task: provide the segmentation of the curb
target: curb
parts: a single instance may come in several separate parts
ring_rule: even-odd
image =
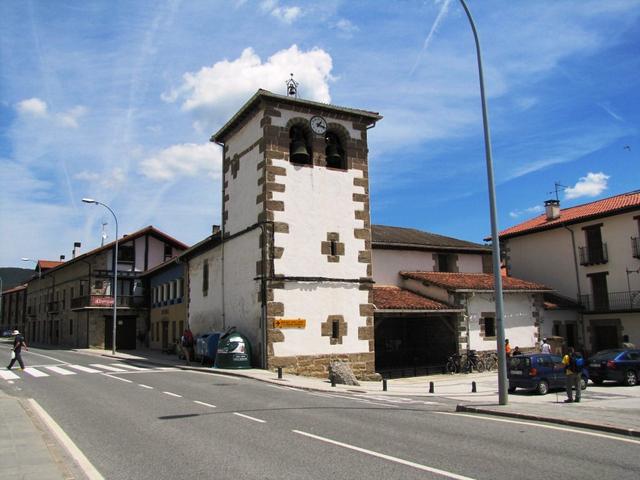
[[[576,427],[635,437],[640,437],[640,430],[612,425],[606,425],[583,421],[558,418],[556,417],[546,417],[538,415],[515,412],[501,411],[479,407],[470,406],[459,404],[456,407],[456,412],[462,412],[482,414],[506,417],[544,422]]]

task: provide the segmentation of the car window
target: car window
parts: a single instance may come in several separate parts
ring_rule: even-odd
[[[537,358],[537,362],[538,366],[543,367],[553,367],[553,362],[550,356],[542,356]]]
[[[562,361],[562,357],[558,355],[551,355],[551,358],[554,363],[561,363]]]
[[[529,357],[517,356],[515,357],[511,357],[509,360],[509,368],[514,369],[519,369],[528,368],[531,364],[531,360]]]
[[[636,352],[628,352],[627,355],[630,360],[640,360],[640,353]]]
[[[606,350],[598,352],[590,358],[592,359],[590,360],[600,361],[607,360],[611,360],[618,356],[624,350],[615,350],[611,349],[613,350]]]

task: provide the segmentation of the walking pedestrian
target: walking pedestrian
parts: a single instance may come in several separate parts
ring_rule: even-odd
[[[12,350],[13,354],[12,358],[7,368],[7,369],[11,370],[11,369],[17,360],[21,368],[23,371],[25,367],[21,354],[22,348],[28,351],[28,348],[24,338],[17,329],[12,332],[12,336],[15,336]]]
[[[551,352],[551,345],[548,343],[547,338],[543,338],[543,342],[541,345],[541,353],[548,354],[552,353]]]
[[[505,353],[507,358],[510,358],[511,356],[511,347],[509,341],[509,339],[506,339],[505,342]]]
[[[565,367],[567,400],[566,398],[565,403],[580,402],[581,398],[581,380],[584,361],[581,354],[575,351],[573,347],[569,347],[567,354],[564,355],[562,362]],[[576,391],[574,401],[573,392],[574,387]]]
[[[181,344],[184,356],[185,356],[187,366],[190,365],[191,355],[191,350],[193,346],[193,335],[190,328],[185,329],[181,338]]]

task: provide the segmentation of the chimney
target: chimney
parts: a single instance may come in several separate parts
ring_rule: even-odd
[[[220,225],[212,225],[212,234],[213,236],[217,235],[220,231]]]
[[[65,259],[65,255],[60,255],[60,260],[62,263]]]
[[[548,200],[543,204],[545,205],[546,217],[547,221],[558,219],[560,216],[560,204],[559,200]]]
[[[76,256],[80,254],[80,252],[81,242],[74,242],[74,245],[72,253],[72,259],[75,258],[76,258]]]

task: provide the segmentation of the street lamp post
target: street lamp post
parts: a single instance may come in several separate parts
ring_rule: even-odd
[[[497,221],[497,209],[496,205],[494,180],[487,104],[485,96],[484,81],[479,38],[472,16],[464,0],[460,0],[467,16],[473,32],[476,48],[482,107],[486,164],[490,206],[492,249],[495,291],[497,343],[498,359],[498,377],[499,405],[506,405],[508,401],[505,344],[505,337],[503,319],[503,296],[500,263],[500,251]]]
[[[100,205],[108,209],[113,216],[115,223],[115,250],[113,262],[113,267],[114,271],[113,276],[113,319],[112,326],[112,355],[115,355],[116,347],[116,336],[117,314],[117,284],[118,250],[118,221],[116,216],[112,209],[107,205],[94,199],[88,198],[84,198],[81,200],[85,203]]]
[[[33,262],[36,264],[38,273],[38,277],[40,280],[41,276],[41,268],[40,263],[36,260],[26,257],[22,257],[21,260],[27,262]]]

